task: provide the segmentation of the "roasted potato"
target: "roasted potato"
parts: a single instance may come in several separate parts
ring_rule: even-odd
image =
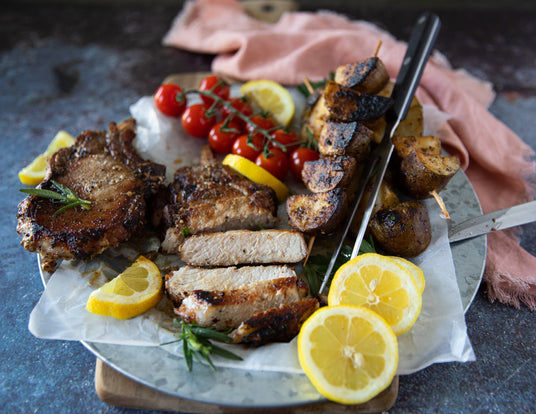
[[[348,202],[346,192],[339,188],[328,192],[316,193],[299,194],[288,196],[286,205],[287,213],[291,227],[307,234],[327,234],[335,230],[347,213]]]
[[[324,124],[328,119],[330,115],[325,103],[325,99],[323,95],[323,87],[322,89],[316,90],[307,98],[304,111],[303,110],[301,135],[305,140],[309,139],[309,133],[313,136],[316,141],[318,141]]]
[[[370,146],[373,136],[373,132],[368,128],[356,121],[352,122],[340,122],[330,119],[323,125],[318,143],[318,147],[319,153],[323,156],[343,156],[348,155],[354,157],[358,163],[364,161],[370,152]]]
[[[333,81],[327,81],[324,92],[325,104],[330,114],[330,116],[340,121],[346,122],[376,119],[384,115],[391,105],[393,101],[391,98],[357,92],[351,89],[345,87]]]
[[[425,205],[420,201],[415,200],[413,201],[406,201],[398,204],[393,207],[381,209],[372,217],[369,223],[369,228],[377,244],[384,253],[402,257],[413,257],[418,255],[424,251],[429,245],[431,238],[431,226],[427,209]]]
[[[432,136],[403,136],[396,135],[392,139],[396,155],[401,159],[407,157],[413,149],[424,153],[437,155],[441,154],[441,143],[438,137]]]
[[[393,207],[400,203],[400,201],[392,186],[384,179],[380,185],[379,193],[375,201],[372,212],[372,216],[381,209]],[[369,199],[371,190],[371,185],[369,184],[366,188],[355,216],[350,228],[353,233],[357,233],[359,229],[366,205]]]
[[[374,56],[365,60],[340,66],[335,70],[335,82],[354,90],[370,94],[375,94],[384,88],[389,80],[389,76],[383,63],[378,57]]]
[[[354,177],[357,163],[354,157],[348,156],[341,156],[337,157],[323,157],[317,160],[305,162],[302,172],[302,179],[308,189],[313,193],[330,191],[336,188],[344,188],[348,186]]]
[[[395,131],[395,135],[420,136],[423,134],[423,117],[422,106],[416,97],[414,96],[407,114],[404,120],[402,120]],[[385,131],[386,124],[385,115],[375,120],[369,120],[362,122],[374,132],[374,142],[379,143],[383,138]],[[387,97],[391,95],[394,84],[390,81],[383,90],[378,92],[378,95]]]
[[[440,192],[460,168],[460,160],[456,157],[437,154],[430,154],[419,151],[414,148],[400,163],[400,178],[407,193],[414,198],[425,198],[429,197],[432,191]]]

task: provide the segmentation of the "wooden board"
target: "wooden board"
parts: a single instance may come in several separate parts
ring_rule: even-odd
[[[121,407],[141,409],[169,411],[178,411],[192,413],[251,413],[280,414],[278,413],[299,414],[322,413],[376,413],[385,411],[392,407],[396,400],[398,392],[398,377],[395,378],[389,387],[375,398],[366,403],[358,405],[344,405],[333,403],[320,403],[309,405],[270,410],[264,409],[255,410],[243,408],[227,407],[197,402],[170,395],[141,384],[123,375],[98,359],[97,360],[95,375],[95,386],[97,394],[102,401],[108,404]]]

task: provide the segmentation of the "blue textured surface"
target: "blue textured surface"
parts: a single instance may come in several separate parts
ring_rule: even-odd
[[[162,79],[170,73],[208,70],[212,57],[161,47],[160,40],[181,6],[46,6],[4,6],[0,6],[0,109],[1,205],[0,228],[2,232],[0,264],[3,273],[0,288],[1,313],[0,326],[0,411],[5,413],[50,412],[69,412],[134,413],[139,411],[108,406],[99,399],[94,390],[95,357],[78,342],[47,341],[34,338],[27,329],[28,318],[42,291],[35,255],[26,252],[19,245],[20,238],[16,233],[16,206],[22,198],[17,171],[42,151],[59,128],[75,134],[84,129],[104,129],[109,122],[128,117],[128,106],[140,96],[151,94]],[[399,395],[392,413],[440,412],[503,413],[534,412],[536,374],[535,315],[526,308],[518,309],[489,302],[482,286],[467,314],[468,332],[477,356],[477,362],[465,364],[437,364],[411,376],[401,377]],[[500,95],[490,110],[536,149],[536,79],[534,67],[536,48],[533,23],[536,11],[512,12],[501,10],[440,10],[443,25],[438,45],[456,67],[463,67],[494,83]],[[353,17],[377,21],[398,36],[406,35],[418,10],[360,10],[348,4],[344,10]],[[522,245],[536,254],[536,226],[526,225]],[[308,2],[306,8],[316,4],[328,7],[329,2]]]

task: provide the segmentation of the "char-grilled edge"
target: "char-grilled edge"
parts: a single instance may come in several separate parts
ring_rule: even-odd
[[[238,230],[192,235],[183,242],[179,249],[181,260],[188,264],[195,266],[231,266],[245,264],[297,263],[305,259],[307,252],[307,246],[303,235],[300,231],[271,229],[258,231]]]

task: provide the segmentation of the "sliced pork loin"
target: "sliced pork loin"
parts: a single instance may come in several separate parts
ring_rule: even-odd
[[[177,253],[179,246],[184,239],[184,230],[193,235],[204,232],[216,232],[239,229],[273,228],[277,222],[277,202],[274,191],[267,186],[254,183],[220,163],[208,162],[203,165],[181,168],[175,173],[174,182],[170,184],[168,198],[162,210],[162,217],[165,229],[165,237],[161,247],[165,253]]]
[[[196,290],[203,291],[226,291],[239,289],[252,283],[267,281],[271,281],[282,278],[296,277],[294,270],[290,267],[281,265],[263,266],[229,267],[207,269],[188,265],[170,273],[165,276],[165,285],[166,291],[171,300],[177,305],[181,304],[182,300]]]
[[[315,298],[307,298],[299,301],[284,304],[266,311],[257,312],[244,322],[230,334],[234,343],[242,343],[254,346],[259,346],[273,342],[287,342],[293,339],[298,333],[303,323],[313,312],[319,308],[319,301]]]
[[[302,232],[291,230],[282,230],[270,229],[257,231],[241,230],[233,230],[224,232],[193,235],[185,239],[179,249],[181,260],[191,265],[198,266],[232,266],[242,264],[296,263],[302,261],[307,256],[307,246]]]
[[[166,276],[166,290],[169,296],[176,305],[181,305],[175,308],[175,313],[185,321],[203,326],[209,326],[220,330],[224,330],[237,327],[257,312],[267,310],[285,303],[294,302],[304,298],[308,292],[307,285],[297,277],[293,269],[287,266],[274,265],[272,266],[250,266],[206,269],[187,266]]]

